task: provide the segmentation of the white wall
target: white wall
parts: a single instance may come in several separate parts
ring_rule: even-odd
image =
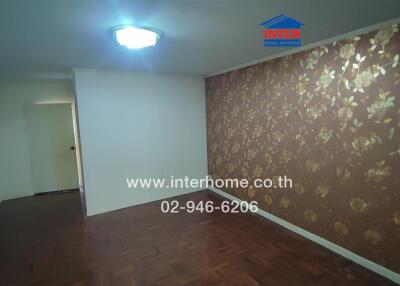
[[[24,107],[36,101],[65,101],[72,102],[73,96],[73,85],[71,80],[44,80],[22,79],[18,80],[12,79],[4,79],[0,81],[0,201],[34,194],[31,177],[31,165],[26,132],[26,122],[24,114]]]
[[[76,69],[75,76],[78,116],[80,132],[87,208],[88,215],[95,214],[182,194],[193,190],[161,189],[128,189],[125,178],[140,177],[185,177],[203,178],[207,175],[206,127],[204,79],[199,76],[164,74],[154,74],[138,72],[125,72]]]

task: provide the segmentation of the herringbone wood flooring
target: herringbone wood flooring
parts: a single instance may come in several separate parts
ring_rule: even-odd
[[[300,285],[393,285],[391,282],[351,262],[258,216],[247,214],[224,214],[217,212],[210,214],[161,214],[159,201],[83,219],[79,194],[73,193],[40,197],[29,197],[3,202],[0,206],[1,229],[0,246],[1,286],[33,285],[48,286],[66,285],[75,286],[94,285],[98,286],[159,285]],[[180,201],[193,200],[213,200],[217,202],[221,199],[207,190],[179,197]]]

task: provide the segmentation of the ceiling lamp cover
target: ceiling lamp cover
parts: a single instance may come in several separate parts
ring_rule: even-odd
[[[116,41],[122,46],[124,46],[130,49],[140,49],[146,47],[155,46],[160,36],[156,31],[150,29],[131,26],[120,27],[115,29],[114,32]]]

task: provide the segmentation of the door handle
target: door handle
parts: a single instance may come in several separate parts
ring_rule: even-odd
[[[70,149],[71,150],[75,150],[76,149],[75,146],[71,146]]]

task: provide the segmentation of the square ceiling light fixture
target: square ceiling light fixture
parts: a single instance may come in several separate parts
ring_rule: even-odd
[[[160,33],[153,29],[145,28],[130,26],[124,26],[113,29],[114,34],[115,38],[119,45],[124,46],[130,49],[139,49],[151,46],[155,46],[160,37]]]

